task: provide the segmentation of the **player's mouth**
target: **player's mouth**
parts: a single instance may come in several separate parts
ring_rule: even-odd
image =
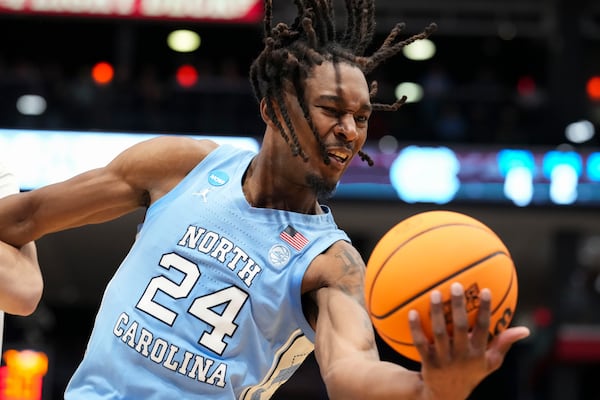
[[[346,152],[339,150],[331,150],[327,153],[329,157],[331,161],[333,161],[340,164],[344,164],[350,159],[351,155],[347,152]]]

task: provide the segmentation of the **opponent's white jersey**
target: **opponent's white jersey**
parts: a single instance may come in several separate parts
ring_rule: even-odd
[[[251,207],[245,199],[241,185],[243,175],[255,153],[229,146],[221,146],[215,150],[172,190],[150,207],[134,245],[107,287],[84,358],[68,385],[65,396],[67,400],[132,399],[267,399],[289,378],[313,349],[314,332],[303,316],[301,304],[301,285],[304,273],[313,259],[339,240],[349,240],[346,234],[338,229],[328,208],[321,215],[310,215],[271,209]]]

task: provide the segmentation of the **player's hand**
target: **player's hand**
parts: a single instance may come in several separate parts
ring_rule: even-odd
[[[433,335],[432,342],[425,336],[418,313],[414,310],[409,313],[409,322],[414,343],[421,356],[425,399],[465,399],[484,378],[500,367],[507,352],[513,344],[529,335],[529,330],[525,327],[515,327],[507,329],[488,342],[491,310],[491,292],[487,289],[483,289],[480,294],[480,304],[475,324],[471,331],[469,327],[463,286],[455,282],[451,287],[452,331],[448,333],[440,291],[431,291],[431,324]]]

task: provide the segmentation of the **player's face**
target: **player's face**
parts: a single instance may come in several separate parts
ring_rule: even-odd
[[[305,121],[299,106],[291,104],[292,118],[301,145],[310,160],[302,167],[305,171],[305,180],[319,196],[326,197],[332,193],[353,158],[366,142],[368,122],[371,112],[371,107],[368,84],[362,71],[358,68],[345,63],[333,64],[328,62],[315,67],[311,76],[306,80],[305,91],[305,101],[314,126],[326,148],[329,163],[325,161],[313,132]]]

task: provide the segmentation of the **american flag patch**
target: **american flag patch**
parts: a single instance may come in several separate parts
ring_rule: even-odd
[[[303,249],[305,245],[309,243],[308,239],[299,232],[295,230],[292,226],[288,225],[280,234],[280,238],[292,246],[295,250],[299,251]]]

